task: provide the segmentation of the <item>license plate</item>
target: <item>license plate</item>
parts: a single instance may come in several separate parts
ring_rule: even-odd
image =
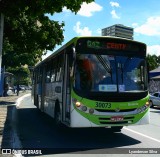
[[[111,117],[111,121],[123,121],[124,117],[123,119],[123,116],[113,116],[115,117]]]

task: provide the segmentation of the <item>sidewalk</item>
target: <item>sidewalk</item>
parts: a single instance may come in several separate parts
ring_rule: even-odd
[[[26,91],[24,92],[20,92],[18,97],[16,94],[9,95],[11,96],[4,97],[0,97],[0,148],[12,148],[14,144],[14,133],[13,129],[14,129],[16,125],[14,124],[16,123],[15,120],[16,114],[15,116],[16,107],[16,103],[17,99],[21,97],[26,94],[30,93],[32,91]]]

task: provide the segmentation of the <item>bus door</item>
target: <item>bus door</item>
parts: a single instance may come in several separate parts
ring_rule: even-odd
[[[41,68],[40,66],[38,75],[37,88],[37,106],[40,110],[41,108],[41,100],[42,86],[42,66]]]
[[[34,98],[34,105],[38,107],[38,98],[37,100],[38,96],[37,98],[38,92],[38,81],[39,69],[36,69],[34,72],[34,83],[33,81],[34,87],[32,87]]]
[[[66,54],[65,57],[64,73],[64,77],[63,90],[63,121],[67,123],[69,126],[70,122],[70,106],[71,96],[70,81],[70,63],[69,54]]]
[[[45,69],[42,65],[39,70],[37,84],[37,88],[36,86],[37,92],[37,97],[36,95],[37,99],[37,106],[42,112],[44,109],[44,95],[45,91],[44,93],[45,89]]]
[[[46,71],[45,70],[47,69],[43,68],[46,66],[42,66],[42,72],[41,85],[41,90],[42,88],[40,95],[41,93],[41,102],[40,106],[41,105],[40,109],[43,113],[44,109],[44,103],[45,89],[45,75]]]

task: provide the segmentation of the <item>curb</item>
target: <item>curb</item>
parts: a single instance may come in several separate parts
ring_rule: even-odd
[[[26,94],[17,99],[16,104],[16,108],[20,108],[19,107],[24,98],[30,96],[32,94],[28,93],[30,94]]]

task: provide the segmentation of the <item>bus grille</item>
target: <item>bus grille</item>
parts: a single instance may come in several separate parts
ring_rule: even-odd
[[[101,109],[95,109],[96,111],[101,112],[116,112],[115,110]],[[131,109],[122,109],[119,111],[118,112],[131,112],[137,109],[135,108]]]
[[[118,122],[100,122],[100,124],[111,124],[109,125],[114,124],[131,124],[127,121],[122,121]]]
[[[136,117],[133,116],[129,116],[131,117],[124,117],[123,121],[111,121],[111,118],[101,118],[100,116],[99,120],[100,124],[129,124],[133,123],[133,119]]]

